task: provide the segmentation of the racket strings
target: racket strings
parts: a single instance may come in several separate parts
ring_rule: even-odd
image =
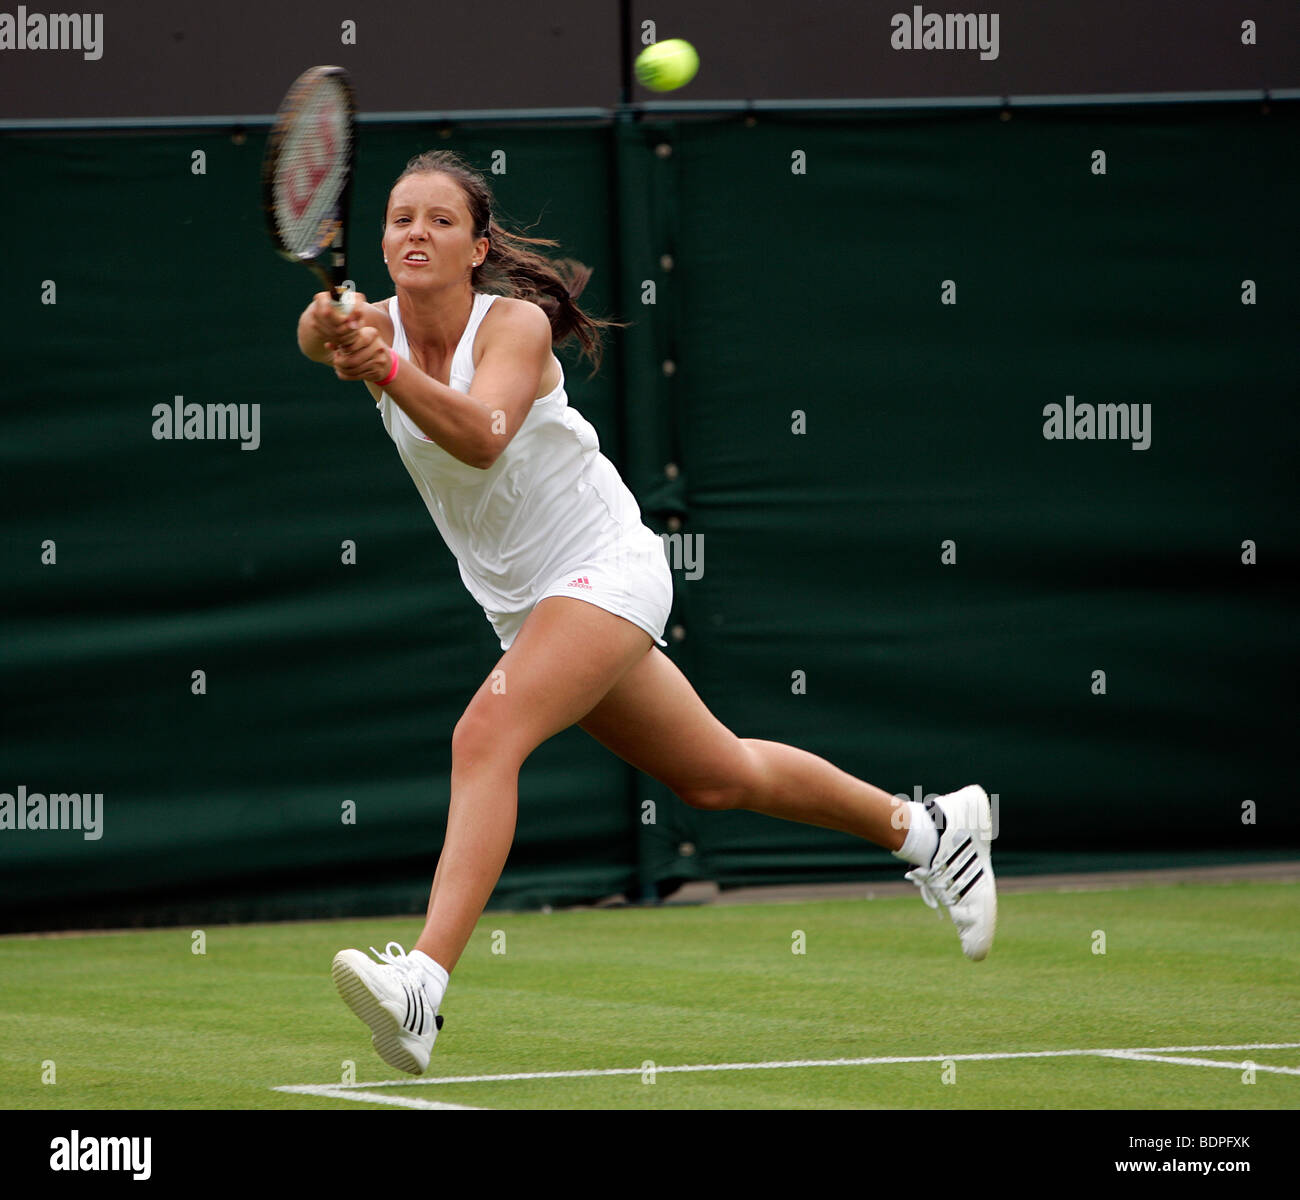
[[[333,240],[339,226],[337,206],[346,182],[352,135],[345,94],[328,78],[312,89],[295,109],[283,117],[274,180],[274,219],[278,236],[288,251],[303,257],[314,257]]]

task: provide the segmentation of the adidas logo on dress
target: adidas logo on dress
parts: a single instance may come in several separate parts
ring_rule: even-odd
[[[589,582],[588,578],[584,576],[576,578],[567,585],[569,587],[580,587],[588,590],[592,590],[592,586]]]

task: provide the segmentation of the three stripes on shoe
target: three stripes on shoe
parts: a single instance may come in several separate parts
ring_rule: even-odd
[[[969,850],[969,855],[951,875],[952,883],[956,884],[960,882],[962,874],[968,870],[970,866],[978,861],[977,856],[972,846],[972,840],[968,833],[953,853],[943,865],[945,870],[949,870],[954,862],[965,852]],[[982,865],[963,885],[957,893],[960,900],[982,876],[984,872]]]
[[[961,877],[978,859],[968,832],[964,838],[942,866],[943,871],[950,872],[951,881],[955,885],[961,881]],[[941,838],[945,827],[945,815],[931,796],[923,799],[923,805],[931,817]],[[982,865],[961,887],[957,894],[959,899],[963,898],[970,889],[982,877],[984,870]],[[969,849],[969,855],[955,871],[951,871],[952,865]]]
[[[409,1032],[421,1036],[425,1034],[427,1025],[428,1007],[423,988],[417,987],[406,981],[402,981],[401,985],[408,1005],[401,1025]],[[434,1019],[437,1029],[441,1031],[444,1021],[442,1014],[435,1014]]]

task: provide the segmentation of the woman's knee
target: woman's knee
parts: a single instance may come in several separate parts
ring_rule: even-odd
[[[705,811],[722,811],[751,808],[762,789],[762,768],[761,757],[746,739],[737,739],[734,755],[730,758],[724,774],[705,780],[681,782],[673,790],[688,806]]]
[[[502,728],[502,723],[485,710],[480,701],[475,700],[466,709],[454,727],[451,740],[452,764],[453,770],[462,770],[491,763],[500,763],[516,757],[507,730]]]

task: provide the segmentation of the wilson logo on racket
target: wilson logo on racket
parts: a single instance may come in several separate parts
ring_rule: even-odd
[[[285,182],[285,193],[294,219],[300,221],[334,166],[338,142],[337,113],[320,113],[316,122],[317,137],[308,141],[304,152],[305,158],[288,176]]]

